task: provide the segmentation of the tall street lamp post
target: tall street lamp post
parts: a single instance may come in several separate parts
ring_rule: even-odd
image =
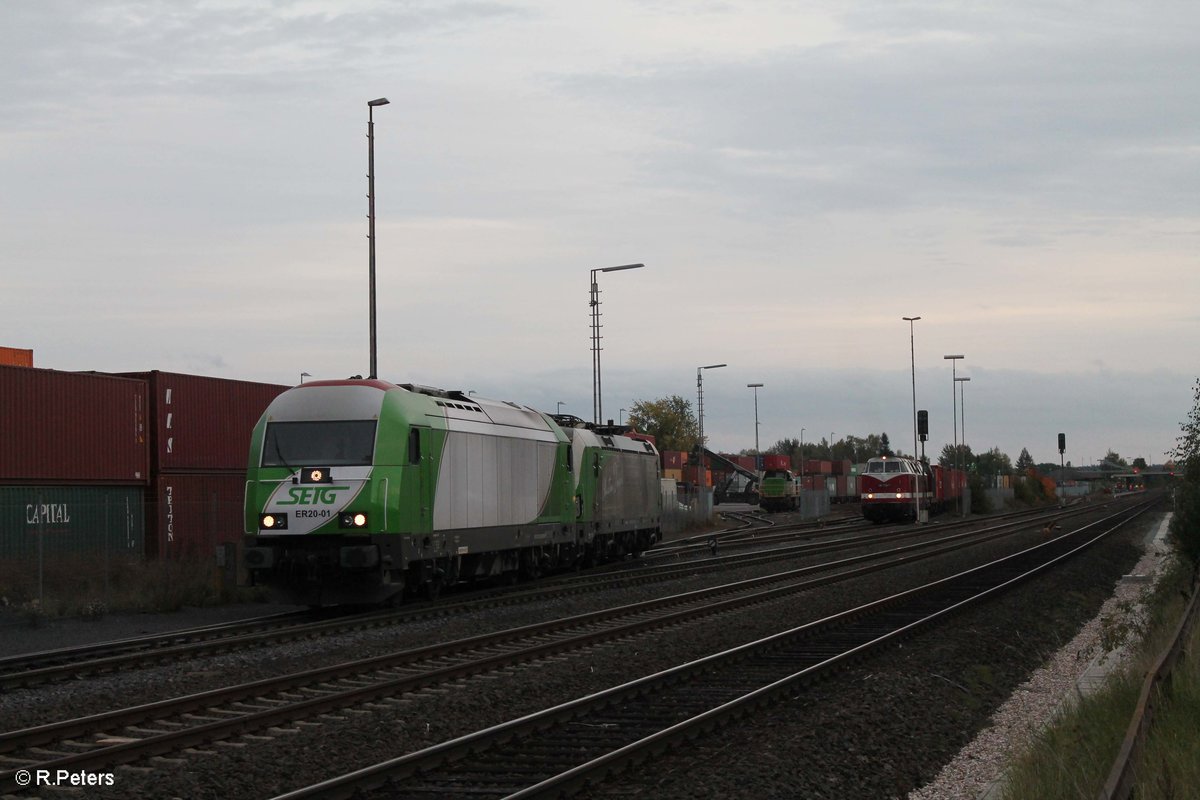
[[[704,504],[704,496],[706,488],[704,465],[704,455],[705,443],[703,417],[703,399],[702,370],[721,368],[728,365],[722,363],[697,367],[697,386],[698,396],[697,411],[699,439],[697,449],[698,460],[697,473],[698,496],[702,509],[706,508]]]
[[[561,401],[556,401],[557,403],[557,409],[556,414],[561,415],[561,409],[565,402]]]
[[[914,459],[917,459],[917,411],[915,393],[915,340],[914,323],[922,318],[919,316],[901,318],[905,321],[910,323],[910,356],[912,387],[912,407],[913,411]],[[920,507],[920,475],[916,478],[914,496],[915,520],[918,524],[921,520]]]
[[[627,409],[621,408],[619,411],[619,424],[624,426],[623,417],[624,413],[626,413]]]
[[[955,380],[958,385],[959,391],[959,403],[960,425],[962,444],[964,449],[966,448],[965,425],[965,383],[970,381],[971,377],[956,377]],[[963,491],[960,491],[960,516],[964,508],[965,498],[963,494],[965,491],[965,475]],[[964,454],[964,473],[966,467]]]
[[[804,448],[804,437],[806,429],[802,426],[801,430],[800,441],[799,448],[800,446],[800,462],[801,466],[800,468],[801,486],[803,489],[803,481],[805,473]]]
[[[759,432],[758,407],[757,398],[757,389],[763,387],[764,383],[749,383],[746,388],[752,388],[754,392],[755,428],[755,448],[756,464],[760,463]]]
[[[386,97],[368,101],[368,168],[369,266],[369,315],[370,337],[370,364],[369,377],[373,379],[377,378],[376,306],[376,246],[375,223],[374,164],[373,108],[386,105],[390,102]]]
[[[600,303],[597,279],[597,273],[621,271],[645,267],[643,263],[637,263],[590,270],[590,298],[592,335],[593,397],[594,401],[593,416],[593,424],[600,424],[602,417],[600,341]]]
[[[958,449],[957,422],[957,392],[955,391],[956,385],[956,365],[957,361],[965,358],[961,353],[956,355],[945,355],[943,359],[952,361],[952,422],[954,442],[953,459],[954,470],[958,469],[959,456]]]

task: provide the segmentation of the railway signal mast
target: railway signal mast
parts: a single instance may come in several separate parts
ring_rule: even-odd
[[[1060,488],[1060,505],[1065,505],[1065,465],[1064,458],[1066,443],[1066,438],[1065,433],[1058,433],[1058,447],[1060,455]]]

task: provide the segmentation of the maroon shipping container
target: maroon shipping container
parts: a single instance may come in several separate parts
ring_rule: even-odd
[[[141,373],[120,373],[147,381],[150,393],[150,427],[151,465],[154,473],[177,471],[186,472],[205,470],[246,470],[251,432],[269,403],[282,392],[292,387],[218,378],[152,371]]]
[[[804,474],[828,475],[832,473],[832,462],[827,460],[805,459],[803,467]]]
[[[40,482],[67,483],[101,483],[119,485],[147,484],[149,474],[147,437],[148,401],[146,382],[92,373],[77,373],[26,367],[0,366],[0,482],[8,484]]]
[[[851,474],[851,470],[852,462],[847,459],[845,460],[835,460],[831,462],[831,472],[835,475],[847,475]]]
[[[763,457],[763,469],[778,469],[791,470],[790,456],[778,454],[765,454]]]
[[[148,492],[146,507],[146,556],[177,560],[195,558],[212,559],[219,544],[240,542],[244,533],[244,505],[246,474],[242,471],[226,473],[177,473],[157,475]]]

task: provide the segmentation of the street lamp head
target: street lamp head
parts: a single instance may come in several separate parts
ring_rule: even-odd
[[[959,354],[957,355],[945,355],[943,359],[948,360],[964,359],[966,356]]]
[[[760,388],[764,387],[764,383],[748,383],[750,384],[746,384],[747,388]]]
[[[606,272],[619,271],[640,268],[646,266],[642,263],[637,263],[635,264],[631,264],[597,269],[600,272]]]
[[[902,320],[912,322],[920,320],[921,318],[920,316],[916,316],[914,317],[902,317]]]
[[[386,105],[391,102],[385,97],[373,100],[368,101],[367,105],[371,107],[376,107]]]
[[[957,382],[966,382],[971,380],[971,378],[969,377],[957,377],[953,379]]]
[[[699,370],[719,368],[728,366],[724,363],[716,364],[698,367]]]

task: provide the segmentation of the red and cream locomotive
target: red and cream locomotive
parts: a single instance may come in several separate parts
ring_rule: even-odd
[[[953,505],[962,495],[966,484],[965,473],[938,465],[930,465],[912,458],[884,456],[870,459],[865,472],[859,476],[862,513],[865,519],[878,523],[890,521],[914,520],[919,509],[934,515]]]

